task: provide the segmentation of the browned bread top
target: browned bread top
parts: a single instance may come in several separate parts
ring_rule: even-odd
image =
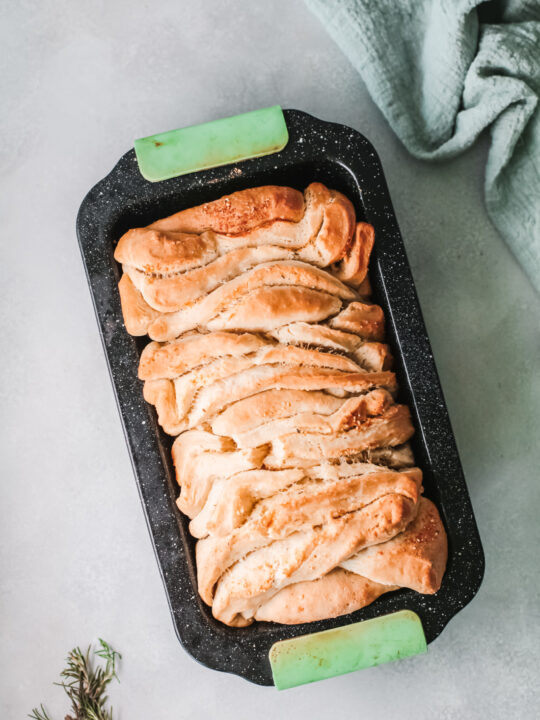
[[[217,619],[233,627],[261,620],[288,623],[307,622],[350,612],[401,586],[431,594],[439,588],[446,564],[447,550],[445,530],[434,504],[422,497],[422,475],[407,444],[414,430],[408,406],[396,403],[397,382],[385,336],[384,310],[370,300],[371,288],[367,272],[375,237],[373,226],[356,220],[353,204],[340,193],[314,182],[302,194],[295,189],[271,185],[240,191],[125,233],[119,240],[114,256],[124,269],[119,288],[126,328],[131,335],[149,335],[152,340],[142,351],[139,368],[145,399],[156,408],[159,424],[174,437],[172,456],[181,493],[176,505],[190,518],[190,532],[197,540],[198,591]]]
[[[207,203],[180,211],[168,217],[154,222],[150,227],[158,230],[189,233],[201,233],[207,231],[226,234],[240,234],[262,225],[279,220],[299,222],[304,212],[304,198],[302,193],[290,187],[268,185],[239,191]]]

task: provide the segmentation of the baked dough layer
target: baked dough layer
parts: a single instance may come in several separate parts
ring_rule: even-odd
[[[353,612],[371,603],[384,593],[403,587],[408,587],[418,592],[432,594],[440,587],[447,559],[447,544],[446,535],[438,512],[434,504],[426,498],[421,498],[416,517],[405,530],[390,541],[366,548],[334,570],[314,581],[296,583],[286,586],[259,607],[253,619],[291,624],[314,621]],[[348,570],[355,564],[354,570]]]
[[[171,450],[180,489],[177,507],[190,518],[190,532],[195,538],[199,593],[219,621],[237,628],[259,620],[299,624],[353,612],[387,592],[406,587],[425,594],[439,589],[447,560],[447,541],[442,521],[434,504],[422,496],[422,474],[407,443],[415,431],[408,407],[396,400],[397,385],[391,352],[385,341],[385,320],[382,308],[372,302],[368,266],[375,239],[373,226],[356,220],[354,207],[343,194],[314,182],[303,193],[288,187],[264,186],[241,191],[126,232],[118,241],[114,257],[123,268],[119,289],[126,330],[132,335],[149,337],[138,367],[145,399],[155,407],[159,424],[175,439]]]
[[[289,285],[295,292],[289,292],[289,299],[299,304],[296,315],[289,320],[317,321],[329,317],[339,310],[342,300],[354,297],[355,291],[344,286],[342,281],[358,287],[366,279],[369,255],[373,242],[372,227],[364,223],[355,224],[354,207],[344,195],[313,182],[303,194],[290,188],[267,186],[241,191],[198,207],[185,210],[145,227],[130,230],[119,239],[114,255],[131,281],[130,292],[123,292],[122,306],[126,327],[131,334],[148,335],[158,340],[172,339],[188,329],[189,322],[194,327],[205,327],[208,322],[219,323],[219,300],[222,308],[231,303],[234,291],[235,302],[253,286],[268,285],[265,309],[270,311],[288,300],[280,285]],[[185,307],[215,291],[217,295],[207,302],[205,309]],[[282,317],[273,318],[270,312],[263,329],[271,329],[285,323]],[[329,297],[325,302],[309,291],[322,292],[325,278]],[[316,270],[330,265],[335,268],[332,274]],[[287,278],[281,279],[281,264],[287,268]],[[232,283],[227,291],[220,291],[223,283]],[[257,302],[250,308],[255,317]],[[300,294],[298,286],[305,288]]]

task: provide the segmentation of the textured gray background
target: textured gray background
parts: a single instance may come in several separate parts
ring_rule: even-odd
[[[60,690],[52,686],[68,648],[103,636],[124,653],[120,683],[111,692],[120,719],[221,718],[325,717],[418,720],[530,718],[538,712],[538,667],[540,658],[539,559],[539,300],[486,217],[481,197],[486,140],[463,158],[438,166],[413,161],[395,140],[353,69],[300,1],[250,2],[214,0],[151,2],[60,0],[3,2],[0,29],[2,92],[1,190],[2,386],[0,575],[1,579],[0,717],[20,718],[42,699],[59,718],[66,710]],[[105,174],[136,137],[276,103],[352,126],[368,136],[380,153],[404,237],[447,399],[486,552],[487,573],[479,595],[446,629],[425,656],[282,693],[198,666],[178,645],[143,517],[98,336],[74,231],[76,211],[86,191]]]

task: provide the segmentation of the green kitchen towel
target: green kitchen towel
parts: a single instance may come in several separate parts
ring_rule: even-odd
[[[485,177],[485,200],[490,217],[539,291],[540,285],[540,0],[512,0],[482,3],[478,0],[305,0],[361,75],[372,97],[401,141],[415,157],[426,160],[439,160],[455,156],[471,146],[482,131],[489,127],[491,139]]]

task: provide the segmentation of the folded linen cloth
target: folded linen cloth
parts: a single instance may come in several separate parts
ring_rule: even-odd
[[[488,214],[539,292],[540,283],[540,0],[512,0],[483,3],[478,0],[305,0],[361,75],[372,97],[403,144],[415,157],[426,160],[439,160],[455,156],[471,146],[482,131],[489,127],[491,139],[485,177],[485,198]]]

